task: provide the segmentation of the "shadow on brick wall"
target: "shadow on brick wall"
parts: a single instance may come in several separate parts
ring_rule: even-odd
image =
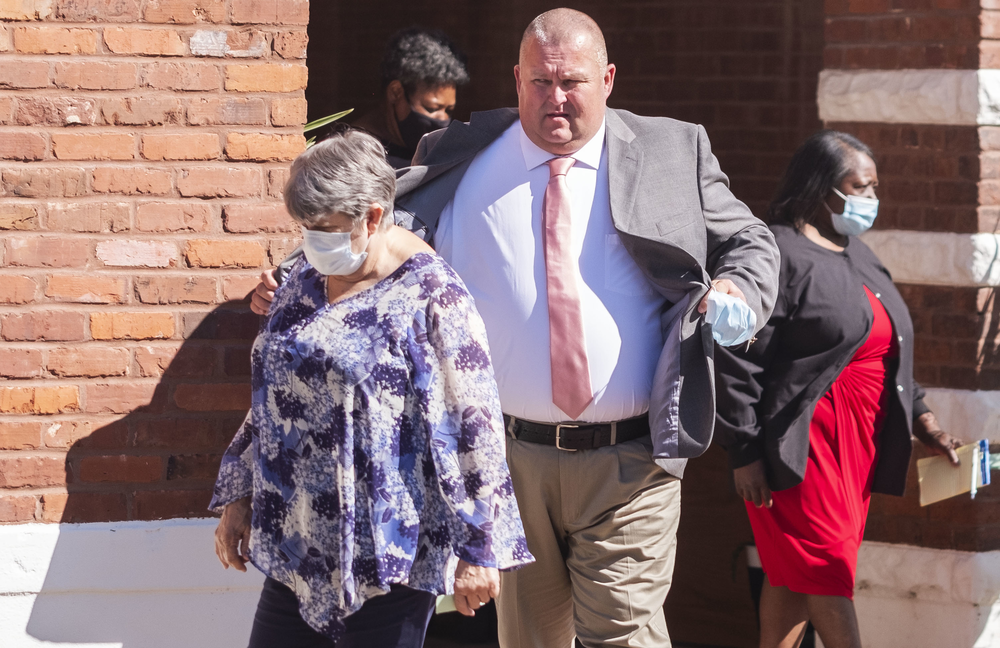
[[[69,643],[111,643],[130,648],[222,645],[204,633],[204,628],[240,626],[237,635],[248,634],[261,578],[223,571],[211,546],[215,521],[189,519],[211,517],[207,507],[222,453],[245,416],[250,400],[250,349],[261,322],[244,301],[228,302],[208,311],[183,313],[183,343],[162,367],[151,402],[77,440],[69,449],[66,460],[67,494],[43,496],[49,520],[63,522],[43,586],[33,606],[26,631],[39,640]],[[142,524],[152,520],[167,520],[161,525]],[[184,581],[191,581],[191,591],[185,591]]]

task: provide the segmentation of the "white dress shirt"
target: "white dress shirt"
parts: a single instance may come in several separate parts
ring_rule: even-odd
[[[516,417],[548,423],[570,420],[552,401],[548,310],[542,229],[542,203],[549,176],[548,160],[556,157],[530,142],[518,121],[475,157],[441,216],[435,238],[436,251],[462,276],[485,322],[503,411]],[[657,294],[623,246],[611,220],[604,123],[596,135],[572,157],[577,160],[565,178],[572,198],[572,252],[578,259],[578,278],[585,340],[594,399],[578,419],[589,422],[618,421],[643,414],[648,410],[652,380],[663,345],[659,317],[666,300]]]

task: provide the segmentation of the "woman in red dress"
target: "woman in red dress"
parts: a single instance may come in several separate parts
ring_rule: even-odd
[[[737,491],[745,500],[766,579],[761,597],[761,648],[792,648],[798,645],[810,620],[827,648],[861,648],[853,595],[858,554],[872,491],[902,495],[911,451],[911,433],[931,448],[957,462],[958,441],[943,431],[923,401],[924,390],[913,379],[913,327],[906,306],[883,265],[856,236],[870,227],[877,213],[877,171],[870,149],[852,135],[823,130],[807,140],[794,155],[769,212],[770,225],[781,253],[779,293],[773,315],[749,349],[716,351],[719,409],[717,440],[728,450]]]

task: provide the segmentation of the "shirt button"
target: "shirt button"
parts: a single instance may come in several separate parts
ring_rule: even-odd
[[[897,388],[898,392],[902,392],[904,391],[904,387],[901,385],[897,385]]]
[[[881,296],[880,293],[875,293],[875,297],[878,299],[880,299]]]
[[[903,336],[899,335],[897,338],[898,342],[902,342],[903,340]]]

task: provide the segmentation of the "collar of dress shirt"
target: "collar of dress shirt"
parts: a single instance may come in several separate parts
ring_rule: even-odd
[[[603,120],[598,132],[580,149],[569,156],[577,160],[576,164],[582,164],[593,169],[598,170],[603,151],[605,135],[605,123]],[[521,147],[527,170],[531,170],[558,156],[544,150],[531,142],[518,122]]]

